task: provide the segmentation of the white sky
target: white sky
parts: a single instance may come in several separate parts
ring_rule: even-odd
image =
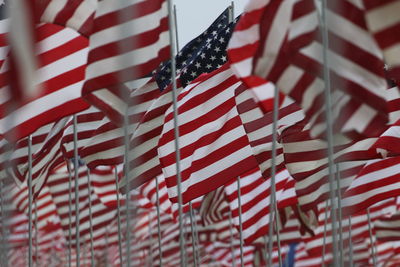
[[[181,49],[183,46],[202,32],[214,21],[223,10],[231,4],[232,0],[173,0],[173,3],[176,5],[177,11],[178,31],[179,45]],[[235,8],[235,17],[241,13],[248,1],[246,0],[234,0]]]

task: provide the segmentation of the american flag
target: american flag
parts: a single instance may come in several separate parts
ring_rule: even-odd
[[[226,9],[209,27],[207,30],[191,41],[180,51],[176,57],[176,69],[179,76],[182,87],[186,87],[188,84],[199,76],[204,73],[209,73],[223,65],[227,60],[226,49],[234,27],[238,19],[232,22],[229,22],[229,9]],[[160,66],[154,73],[157,82],[161,90],[164,90],[171,82],[171,62],[167,61],[160,65]]]

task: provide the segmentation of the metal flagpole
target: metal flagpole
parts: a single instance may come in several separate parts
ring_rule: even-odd
[[[324,220],[323,240],[323,244],[322,259],[322,265],[325,266],[325,262],[326,248],[326,239],[327,229],[328,211],[328,200],[326,200],[325,203]]]
[[[229,222],[230,240],[231,249],[232,263],[232,267],[234,267],[236,266],[235,257],[234,240],[233,229],[232,215],[230,210],[228,214]]]
[[[371,245],[372,258],[373,262],[373,266],[375,267],[377,266],[377,262],[375,248],[375,244],[373,236],[371,222],[370,214],[370,210],[371,209],[367,208],[367,214],[368,226],[369,234]]]
[[[274,88],[274,103],[273,114],[272,139],[271,172],[271,180],[270,185],[271,183],[270,206],[269,224],[268,245],[268,252],[269,256],[268,261],[268,266],[272,266],[273,241],[273,229],[275,223],[276,232],[277,236],[278,250],[279,266],[282,266],[282,261],[280,249],[280,244],[279,231],[277,223],[277,216],[276,185],[276,153],[277,131],[277,126],[279,118],[279,91],[276,85]],[[276,217],[274,224],[274,212]]]
[[[190,200],[189,205],[189,213],[191,224],[191,228],[192,246],[192,250],[194,263],[194,267],[198,266],[197,258],[196,254],[197,254],[196,244],[194,228],[194,221],[193,210],[192,203]]]
[[[354,265],[353,256],[353,252],[352,235],[352,222],[351,217],[350,215],[348,219],[349,227],[349,263],[350,265],[348,266],[353,267]]]
[[[77,117],[74,113],[73,118],[73,132],[74,154],[74,176],[75,182],[74,180],[75,190],[75,224],[76,234],[75,232],[76,238],[76,266],[79,267],[80,265],[80,235],[79,231],[80,223],[79,200],[79,163],[78,146],[77,142],[78,138],[77,127]]]
[[[93,241],[94,243],[93,236],[93,231],[92,214],[92,210],[91,191],[92,193],[91,186],[90,171],[88,167],[87,169],[87,175],[88,191],[89,213],[89,220],[90,238],[90,245],[91,263],[91,267],[94,267],[94,246]]]
[[[153,262],[152,247],[153,243],[152,232],[152,218],[150,213],[148,213],[148,218],[149,224],[148,222],[149,228],[149,260],[150,266],[153,266]]]
[[[242,226],[243,228],[242,221],[242,217],[241,198],[241,194],[240,181],[240,177],[241,176],[237,177],[238,195],[238,209],[239,215],[238,213],[239,221],[239,228],[240,246],[240,253],[241,267],[244,267],[243,242],[243,231]]]
[[[35,221],[34,225],[35,229],[35,256],[36,266],[40,266],[38,264],[38,215],[37,204],[37,200],[35,200],[34,211],[35,217]]]
[[[201,247],[200,246],[198,230],[197,220],[194,220],[194,224],[195,240],[197,248]],[[198,264],[200,265],[201,263],[200,255],[198,250],[196,250],[196,255]]]
[[[32,249],[32,240],[33,242],[32,235],[32,208],[33,204],[32,187],[32,137],[33,136],[29,135],[28,140],[28,217],[29,221],[28,222],[28,237],[29,241],[28,254],[28,266],[31,267],[33,266]]]
[[[329,182],[331,205],[332,205],[331,210],[332,240],[333,252],[333,266],[339,266],[338,261],[337,234],[336,226],[337,222],[336,213],[335,188],[334,163],[334,159],[333,157],[334,153],[333,124],[333,120],[331,106],[332,106],[331,93],[331,84],[328,60],[329,39],[328,35],[326,11],[327,7],[327,0],[321,0],[322,7],[321,10],[322,31],[323,49],[323,58],[324,66],[323,70],[325,86],[324,94],[325,98],[325,111],[327,131],[328,150],[329,176]]]
[[[69,243],[68,246],[68,266],[71,267],[72,257],[72,173],[69,160],[67,160],[67,167],[69,176],[68,189],[68,212],[69,216],[68,239]]]
[[[171,61],[171,71],[172,91],[174,119],[175,150],[176,163],[177,181],[178,206],[179,216],[179,228],[180,232],[179,241],[180,246],[181,266],[185,266],[185,250],[184,246],[183,225],[182,197],[181,190],[181,181],[182,181],[180,169],[180,158],[179,131],[178,115],[177,104],[177,95],[176,72],[176,63],[175,59],[176,51],[176,27],[171,27],[171,25],[175,25],[172,6],[172,0],[168,0],[169,20],[170,29],[169,30],[170,45]]]
[[[162,256],[161,237],[161,224],[160,207],[160,203],[159,188],[158,177],[155,178],[156,186],[156,204],[157,218],[157,222],[158,240],[159,260],[159,266],[162,267],[163,265],[162,260]]]
[[[121,226],[121,222],[120,203],[119,182],[117,166],[115,166],[114,171],[115,169],[116,188],[117,207],[117,223],[118,237],[118,241],[119,257],[121,265],[122,265],[122,241]]]
[[[338,213],[338,217],[339,237],[339,242],[340,258],[341,266],[344,266],[344,252],[343,235],[342,215],[341,196],[341,182],[340,169],[339,164],[336,164],[336,169],[337,195],[337,202],[338,206],[337,207]]]
[[[129,174],[130,168],[129,163],[130,165],[130,149],[129,132],[128,128],[129,120],[127,110],[124,115],[124,126],[123,124],[124,132],[124,141],[125,155],[124,160],[125,158],[124,167],[124,174],[126,182],[125,202],[126,212],[126,267],[130,267],[131,263],[131,257],[130,253],[131,249],[131,245],[130,238],[131,240],[130,221],[130,188],[128,176]],[[122,261],[121,264],[122,266]]]

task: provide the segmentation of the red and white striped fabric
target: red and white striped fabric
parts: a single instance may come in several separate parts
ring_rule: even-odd
[[[315,208],[316,204],[326,199],[329,195],[329,185],[328,180],[329,174],[327,152],[327,142],[321,139],[317,139],[311,138],[308,125],[304,127],[300,124],[287,128],[281,135],[281,142],[283,146],[286,167],[291,175],[296,181],[296,193],[303,210],[309,210]],[[335,173],[340,170],[341,183],[342,191],[350,185],[352,181],[364,165],[366,160],[381,157],[375,150],[370,148],[378,138],[368,138],[360,141],[350,142],[345,137],[341,144],[337,143],[334,148],[334,159],[338,167],[334,169]]]
[[[77,136],[77,142],[78,154],[80,154],[81,150],[85,147],[95,132],[99,124],[103,119],[106,116],[96,108],[91,107],[86,110],[82,112],[75,114],[77,122],[76,126]],[[65,127],[62,139],[61,140],[61,149],[63,153],[65,158],[72,159],[74,156],[74,123],[72,119]]]
[[[400,6],[398,1],[392,0],[377,1],[369,0],[362,0],[366,9],[366,19],[368,27],[381,49],[382,49],[385,62],[388,66],[389,77],[395,80],[399,85],[400,77],[400,39],[393,33],[400,31],[400,16],[398,12],[394,12],[394,10],[399,10]]]
[[[32,219],[35,223],[37,222],[36,226],[40,232],[50,223],[54,223],[59,221],[54,202],[48,188],[45,186],[35,200],[34,204],[32,207]],[[14,186],[11,192],[12,196],[12,200],[16,207],[27,216],[29,216],[28,209],[28,188],[26,184],[21,187]],[[36,216],[36,211],[37,213],[37,219]]]
[[[86,70],[86,79],[82,94],[88,101],[107,113],[111,110],[111,114],[119,114],[119,106],[129,99],[129,90],[124,83],[143,77],[151,73],[163,61],[167,60],[169,56],[168,13],[168,8],[166,0],[132,0],[116,3],[111,0],[103,0],[98,2],[90,38],[90,49],[88,57],[88,66]]]
[[[391,158],[369,161],[359,172],[344,194],[342,194],[342,206],[344,214],[350,214],[364,210],[375,203],[379,201],[398,196],[400,195],[400,182],[399,178],[400,156]]]
[[[97,6],[97,0],[81,0],[70,2],[63,0],[52,0],[50,1],[35,1],[36,8],[41,22],[56,24],[71,28],[75,30],[81,34],[85,36],[89,36],[92,28],[94,13]]]
[[[383,216],[374,222],[374,227],[377,240],[385,242],[386,241],[400,241],[400,213],[398,210],[397,212],[391,215],[385,216]]]
[[[219,69],[209,74],[200,77],[194,81],[199,84],[194,87],[187,87],[178,95],[178,120],[180,132],[179,140],[181,157],[180,161],[182,182],[181,186],[184,203],[210,192],[245,172],[256,167],[257,163],[250,148],[248,139],[236,108],[234,93],[240,83],[230,70],[229,65],[225,65]],[[169,191],[170,200],[177,203],[177,186],[174,136],[173,111],[171,106],[166,112],[163,130],[159,141],[158,154]]]
[[[269,227],[270,201],[270,186],[271,180],[263,178],[259,169],[255,169],[240,176],[240,183],[242,216],[243,238],[246,244],[250,244],[256,242],[262,242],[262,238],[267,235]],[[238,184],[236,178],[225,185],[225,192],[232,214],[233,224],[239,229],[238,191]],[[276,199],[279,200],[287,181],[292,178],[286,170],[284,170],[276,174]]]
[[[148,199],[156,208],[157,204],[157,196],[156,191],[157,189],[156,182],[158,182],[159,194],[160,209],[164,212],[168,214],[172,215],[174,220],[178,220],[177,219],[179,215],[178,204],[170,201],[168,194],[167,186],[163,175],[160,175],[155,178],[147,182],[142,185],[137,189],[140,193],[142,195]],[[193,209],[199,209],[204,198],[200,197],[191,201]],[[187,203],[182,205],[182,212],[185,214],[189,212],[190,208],[189,203]]]
[[[318,13],[312,1],[272,1],[263,0],[250,2],[233,35],[228,51],[232,68],[243,77],[254,75],[263,79],[274,82],[282,92],[291,97],[302,107],[312,126],[311,131],[312,136],[322,136],[325,130],[324,107],[322,102],[324,83],[319,77],[322,72],[322,46],[318,38],[320,31],[318,24]],[[362,10],[350,1],[337,2],[328,4],[328,21],[329,39],[332,43],[330,53],[332,65],[330,66],[334,92],[332,98],[334,113],[336,130],[343,132],[355,132],[368,136],[379,134],[387,121],[385,95],[386,83],[384,78],[382,57],[381,52],[370,35],[366,28]],[[356,41],[361,38],[365,41],[361,43]],[[366,81],[363,77],[370,77]]]
[[[225,191],[224,187],[221,187],[205,195],[202,201],[199,213],[203,221],[204,225],[211,225],[222,221],[228,217],[230,212],[230,208],[226,198]]]
[[[0,133],[11,139],[17,140],[30,134],[42,126],[71,114],[78,112],[87,108],[88,104],[81,98],[81,91],[85,76],[85,72],[88,48],[88,41],[73,30],[52,24],[41,24],[36,29],[39,39],[37,45],[38,48],[37,53],[41,63],[37,71],[37,84],[41,87],[41,91],[35,93],[36,97],[27,98],[21,103],[15,106],[15,110],[8,110],[14,100],[9,93],[10,88],[5,77],[9,74],[10,63],[8,59],[3,65],[1,71],[2,78],[0,88],[0,95],[2,96],[0,104]]]
[[[251,94],[246,88],[245,86],[239,86],[235,92],[235,98],[238,112],[242,121],[255,157],[259,163],[259,167],[264,177],[269,177],[270,173],[272,152],[272,138],[273,116],[272,112],[266,113],[261,111],[255,103]],[[304,115],[300,109],[288,98],[286,98],[279,110],[279,115],[278,128],[282,130],[287,127],[296,123],[304,118]],[[281,145],[278,141],[276,144],[276,153],[275,164],[278,171],[285,168],[284,163],[283,150]]]
[[[89,211],[89,196],[90,196],[92,215],[92,222],[94,243],[93,244],[95,248],[104,246],[105,242],[106,226],[111,223],[116,214],[116,210],[111,209],[103,204],[94,192],[88,192],[88,181],[86,169],[85,167],[79,169],[79,177],[77,182],[79,183],[79,209],[80,217],[79,221],[80,227],[79,226],[80,243],[89,242],[90,238]],[[66,165],[64,165],[53,173],[49,178],[47,184],[57,208],[57,212],[60,218],[65,238],[75,246],[76,242],[75,216],[76,212],[74,202],[75,204],[75,197],[74,190],[75,182],[72,176],[71,195],[69,192],[69,176]],[[71,219],[71,226],[72,236],[71,240],[68,240],[69,218],[69,209],[70,207],[72,215]],[[72,205],[69,206],[69,196],[71,197]],[[71,170],[72,175],[74,174],[74,170],[72,167]]]

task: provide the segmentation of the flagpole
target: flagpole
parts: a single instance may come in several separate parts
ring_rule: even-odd
[[[153,266],[153,262],[152,247],[153,243],[152,234],[152,218],[150,212],[148,213],[149,229],[149,258],[150,266]]]
[[[69,243],[68,244],[68,267],[71,267],[72,257],[72,173],[69,160],[67,160],[67,167],[69,176],[68,187],[68,212],[69,216],[68,239]]]
[[[117,166],[115,166],[114,171],[115,171],[116,189],[117,207],[117,221],[118,237],[118,241],[119,257],[121,265],[122,265],[122,242],[121,223],[120,202],[119,183],[119,182]]]
[[[90,171],[88,167],[87,169],[87,175],[88,191],[89,213],[89,220],[90,238],[90,245],[91,263],[91,267],[94,267],[94,246],[93,241],[94,243],[93,236],[93,231],[92,214],[92,210],[91,191],[92,193],[91,186]]]
[[[197,267],[198,265],[196,254],[196,243],[195,238],[194,225],[193,210],[192,203],[190,200],[189,205],[189,212],[191,224],[191,228],[192,244],[192,250],[194,263],[194,267]]]
[[[373,236],[372,229],[370,214],[370,210],[371,209],[367,208],[367,216],[368,224],[369,236],[371,244],[371,249],[373,264],[374,267],[378,266],[377,263],[376,255],[375,250],[375,244]]]
[[[322,266],[325,266],[326,247],[326,239],[327,229],[328,211],[328,200],[325,201],[325,202],[324,217],[324,222],[323,239],[323,243],[322,260]]]
[[[37,200],[35,200],[34,211],[35,217],[35,221],[34,225],[35,229],[35,258],[36,266],[38,266],[38,215],[37,204]]]
[[[177,100],[177,96],[176,71],[176,62],[175,58],[176,52],[176,27],[175,22],[173,17],[172,0],[167,0],[168,5],[169,23],[170,27],[169,30],[170,47],[171,61],[171,72],[173,107],[174,121],[175,149],[177,180],[178,209],[179,215],[179,227],[180,231],[179,242],[180,246],[181,266],[185,266],[185,250],[184,246],[183,225],[183,216],[182,205],[183,201],[181,191],[181,183],[182,181],[180,167],[180,158],[179,129],[178,117]]]
[[[76,216],[75,222],[76,234],[75,232],[76,238],[76,266],[79,267],[80,265],[80,235],[79,231],[80,223],[79,200],[79,163],[78,146],[77,141],[78,143],[77,121],[77,117],[75,113],[73,116],[73,133],[74,155],[74,172],[75,184],[74,182],[75,188],[75,218]]]
[[[341,196],[341,183],[340,178],[341,180],[340,169],[339,164],[336,164],[336,173],[337,175],[336,180],[337,184],[337,188],[338,208],[337,206],[338,212],[338,217],[339,237],[339,241],[340,259],[341,265],[344,266],[344,252],[343,235],[342,215]]]
[[[237,181],[238,191],[237,189],[238,197],[238,206],[239,228],[240,246],[240,251],[241,267],[244,267],[243,242],[243,232],[242,217],[241,198],[240,178],[240,176],[237,177]]]
[[[29,241],[28,254],[28,266],[31,267],[33,266],[32,249],[32,240],[33,242],[32,235],[32,206],[33,202],[32,189],[32,137],[30,134],[28,137],[28,220],[29,218],[28,225],[28,237]]]
[[[325,85],[324,95],[325,101],[325,114],[326,118],[328,149],[327,158],[328,156],[329,182],[331,205],[332,205],[331,210],[332,240],[333,250],[333,266],[342,266],[338,264],[337,232],[336,229],[337,220],[336,215],[335,187],[334,180],[335,182],[334,169],[334,154],[333,123],[333,119],[331,107],[332,106],[331,91],[331,83],[328,62],[329,36],[328,38],[327,19],[326,13],[327,5],[327,0],[321,0],[322,8],[321,16],[322,26],[323,54],[324,69],[323,67],[323,74]]]
[[[229,224],[230,238],[231,251],[232,261],[232,267],[234,267],[236,266],[235,257],[234,240],[233,229],[232,214],[230,210],[228,213]]]
[[[156,188],[156,204],[157,218],[157,222],[158,240],[159,260],[159,266],[161,267],[163,266],[162,257],[161,237],[161,222],[160,207],[160,203],[159,188],[158,177],[155,178]]]
[[[348,219],[349,227],[349,257],[350,267],[353,267],[354,265],[353,256],[353,252],[352,235],[352,222],[351,217],[350,215]]]

